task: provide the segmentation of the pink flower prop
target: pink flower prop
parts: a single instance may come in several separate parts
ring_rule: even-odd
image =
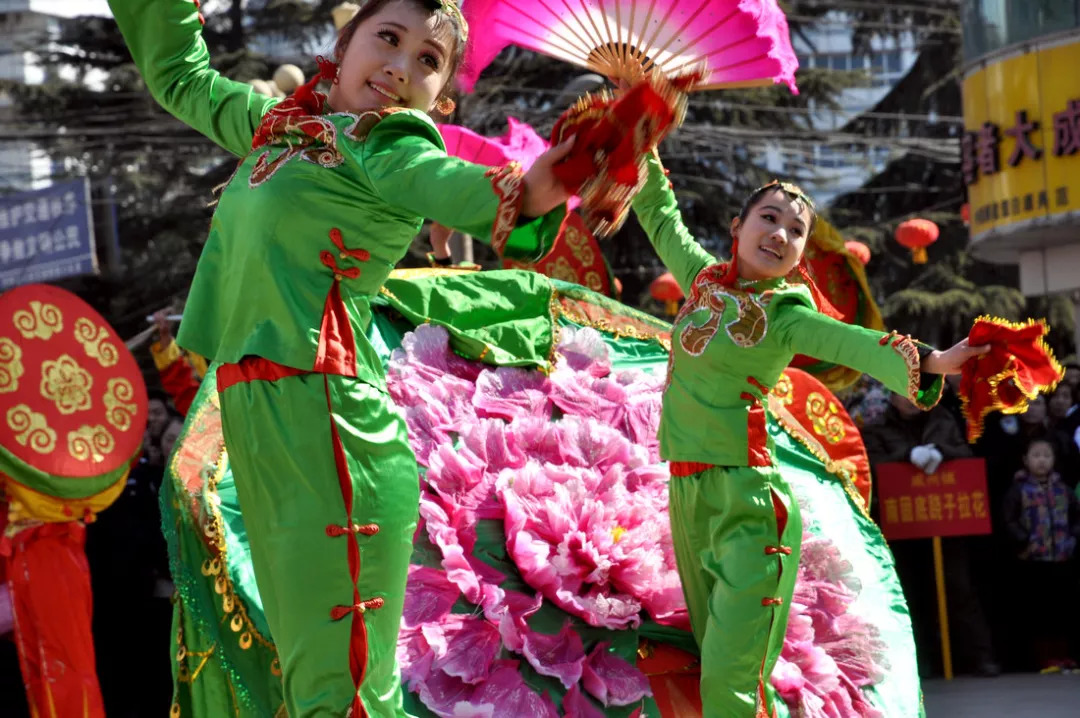
[[[612,379],[594,377],[571,368],[566,364],[561,364],[552,372],[551,379],[553,387],[551,399],[564,413],[575,416],[596,419],[609,426],[619,426],[623,421],[628,396],[624,387]]]
[[[529,630],[524,635],[523,655],[538,673],[556,678],[568,689],[580,680],[585,659],[584,647],[580,636],[572,627],[568,620],[557,635],[542,634]]]
[[[490,705],[495,707],[498,715],[519,718],[559,718],[551,698],[546,695],[540,696],[526,684],[520,674],[517,661],[497,661],[487,681],[478,687],[472,698],[471,703],[478,706]]]
[[[574,371],[584,372],[593,377],[599,378],[607,376],[612,372],[608,349],[601,335],[596,330],[589,327],[584,327],[579,329],[567,328],[562,327],[558,351],[564,361],[559,366],[565,366]]]
[[[447,374],[473,382],[485,368],[483,364],[467,360],[458,356],[449,349],[449,334],[445,328],[437,325],[424,324],[418,326],[403,337],[401,347],[393,351],[390,366],[403,362],[407,362],[419,371],[435,371]]]
[[[880,662],[885,649],[873,626],[847,611],[861,590],[849,563],[842,558],[838,547],[826,538],[803,533],[802,556],[783,649],[772,678],[773,684],[785,702],[805,718],[881,718],[882,714],[870,703],[861,689],[881,680],[884,670]]]
[[[475,532],[468,529],[462,530],[451,524],[451,520],[442,506],[426,496],[422,496],[420,502],[420,516],[424,519],[429,538],[440,550],[443,556],[442,565],[446,571],[448,579],[458,587],[469,601],[479,604],[483,601],[485,594],[484,588],[486,584],[499,585],[506,577],[472,556],[472,550],[475,544]],[[466,521],[470,518],[463,513],[462,520]]]
[[[444,443],[429,455],[428,461],[429,469],[426,475],[427,483],[442,500],[443,505],[451,513],[457,514],[464,510],[474,512],[482,504],[492,498],[496,476],[485,471],[487,463],[471,451],[468,446],[456,451],[451,445]]]
[[[408,685],[410,690],[416,691],[420,683],[426,681],[431,672],[435,657],[434,652],[420,628],[403,626],[399,632],[396,653],[397,659],[401,670],[402,680]]]
[[[428,567],[410,565],[402,617],[403,625],[407,627],[415,627],[428,622],[438,621],[447,614],[460,595],[458,587],[448,580],[445,572]]]
[[[563,698],[562,705],[564,714],[564,718],[605,718],[604,712],[595,706],[582,692],[578,685],[573,685]]]
[[[454,718],[456,706],[463,703],[467,705],[471,703],[471,699],[477,688],[456,677],[440,671],[432,671],[427,679],[417,684],[417,692],[425,706],[441,718]]]
[[[479,416],[495,417],[511,420],[520,415],[551,417],[551,404],[548,379],[541,373],[513,367],[499,367],[494,370],[486,370],[478,377],[473,402]]]
[[[599,643],[589,655],[584,665],[582,683],[585,689],[605,706],[621,706],[630,705],[652,694],[646,677],[634,666],[608,650],[610,643]]]
[[[447,647],[444,655],[437,658],[432,666],[432,670],[440,670],[449,675],[457,677],[466,683],[476,684],[487,678],[491,667],[501,647],[500,635],[497,628],[484,619],[462,614],[452,614],[439,623],[445,638]]]

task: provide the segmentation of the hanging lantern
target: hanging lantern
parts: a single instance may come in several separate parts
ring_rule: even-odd
[[[966,202],[961,205],[960,211],[960,215],[963,222],[966,227],[970,224],[970,203]]]
[[[678,302],[684,298],[683,292],[671,273],[668,272],[661,275],[652,281],[649,288],[650,294],[654,299],[665,303],[665,310],[667,314],[673,316],[678,313]]]
[[[861,242],[853,240],[849,240],[844,243],[845,248],[849,253],[860,261],[864,267],[868,264],[872,256],[871,252],[868,246]]]
[[[939,236],[939,228],[933,221],[922,219],[911,219],[900,224],[897,228],[895,235],[896,241],[903,246],[911,250],[912,254],[912,261],[916,264],[925,264],[927,260],[926,248],[937,240]]]

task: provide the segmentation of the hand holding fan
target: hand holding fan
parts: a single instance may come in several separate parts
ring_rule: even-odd
[[[798,64],[790,40],[787,21],[776,0],[466,0],[462,10],[471,27],[485,29],[470,39],[460,80],[462,88],[470,92],[482,70],[511,43],[589,69],[614,79],[633,82],[654,67],[671,78],[702,67],[706,70],[695,89],[737,88],[783,83],[796,93],[794,74]]]

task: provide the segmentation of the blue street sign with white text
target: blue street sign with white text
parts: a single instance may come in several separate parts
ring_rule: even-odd
[[[87,177],[54,184],[45,189],[0,196],[0,291],[24,284],[51,281],[65,277],[99,272],[96,257],[89,183]]]

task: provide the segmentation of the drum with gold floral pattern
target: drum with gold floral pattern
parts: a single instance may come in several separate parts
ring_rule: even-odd
[[[141,450],[147,414],[147,392],[136,361],[117,334],[94,309],[72,293],[51,286],[38,284],[19,287],[0,295],[0,478],[6,491],[29,517],[44,521],[62,521],[86,517],[109,506],[122,489],[129,469]]]

